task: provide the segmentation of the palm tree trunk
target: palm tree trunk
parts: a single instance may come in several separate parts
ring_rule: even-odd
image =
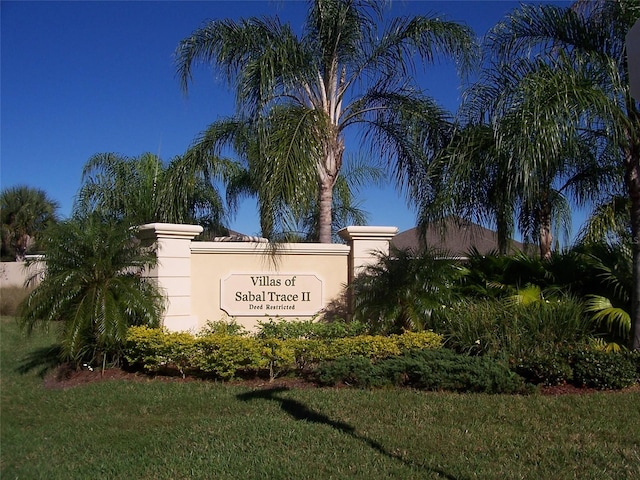
[[[540,229],[540,236],[539,240],[540,254],[541,259],[548,260],[551,258],[551,247],[553,238],[551,232],[551,208],[545,194],[545,198],[541,200],[541,206],[539,211]]]
[[[344,149],[344,141],[339,135],[337,127],[333,127],[335,136],[332,142],[324,146],[326,149],[322,167],[319,169],[320,173],[319,178],[320,188],[319,197],[318,236],[319,243],[332,243],[332,223],[333,189],[340,171]]]
[[[320,185],[319,202],[318,233],[318,241],[321,243],[331,243],[332,239],[332,212],[333,182],[331,178],[327,177],[321,181]]]

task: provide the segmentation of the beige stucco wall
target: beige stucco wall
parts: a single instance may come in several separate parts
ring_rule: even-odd
[[[44,273],[44,262],[38,262],[28,263],[24,262],[0,262],[0,286],[3,287],[15,286],[20,287],[25,287],[28,280],[31,280],[32,284],[29,286],[35,286],[39,281]]]
[[[167,308],[163,320],[164,327],[173,331],[198,331],[210,321],[234,319],[249,330],[253,330],[259,320],[277,317],[300,320],[329,314],[344,315],[348,309],[344,296],[345,288],[349,281],[371,262],[377,261],[376,253],[388,251],[389,241],[398,230],[394,227],[347,227],[338,233],[349,245],[331,244],[285,244],[273,245],[252,237],[239,241],[195,242],[191,241],[203,230],[200,226],[154,223],[140,226],[138,234],[145,245],[155,245],[158,265],[146,275],[155,279],[165,296]]]
[[[197,320],[197,328],[201,328],[209,321],[233,318],[240,324],[251,331],[261,319],[281,317],[292,319],[312,318],[312,315],[297,315],[305,306],[300,300],[300,291],[294,287],[287,289],[283,283],[306,280],[312,301],[318,294],[321,308],[339,300],[348,281],[348,260],[350,249],[347,245],[329,244],[288,244],[275,247],[266,243],[243,242],[192,242],[191,247],[191,302],[192,314]],[[290,302],[292,310],[278,311],[259,311],[254,315],[244,314],[232,317],[220,306],[232,304],[244,292],[230,279],[245,276],[254,281],[278,283],[278,286],[258,285],[250,290],[257,295],[273,292],[289,292],[297,301]],[[263,309],[265,302],[257,302]],[[225,298],[220,297],[224,292]]]

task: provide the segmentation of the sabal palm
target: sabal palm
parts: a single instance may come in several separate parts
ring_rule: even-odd
[[[43,190],[22,185],[3,189],[0,195],[0,211],[2,230],[2,246],[3,252],[12,252],[17,262],[24,260],[26,252],[37,238],[37,236],[45,230],[47,226],[56,220],[57,201],[51,200]]]
[[[207,165],[197,164],[187,155],[174,158],[167,166],[155,155],[146,153],[138,157],[130,158],[111,153],[104,153],[92,156],[83,169],[82,183],[74,210],[81,213],[94,212],[136,225],[152,222],[187,223],[198,223],[211,230],[220,229],[224,211],[223,201],[211,181],[212,174]]]
[[[632,0],[601,0],[596,2],[579,1],[570,9],[551,6],[523,6],[514,12],[494,30],[491,40],[493,50],[501,61],[507,63],[533,53],[555,60],[561,51],[574,67],[573,71],[565,70],[566,75],[562,82],[556,82],[554,94],[547,97],[546,102],[539,107],[538,114],[563,120],[564,131],[589,133],[598,147],[603,145],[622,172],[620,183],[624,185],[630,201],[630,223],[633,240],[633,264],[634,280],[632,292],[632,330],[631,343],[634,349],[640,349],[640,111],[637,101],[631,97],[625,50],[625,35],[640,16],[640,5]],[[561,140],[550,135],[546,140],[551,143]]]
[[[163,299],[155,283],[141,276],[142,272],[156,264],[155,252],[142,248],[127,224],[93,214],[86,217],[76,217],[58,224],[47,231],[42,243],[46,251],[44,278],[21,305],[20,320],[24,328],[30,332],[39,325],[59,328],[63,360],[75,362],[117,362],[121,354],[128,327],[132,325],[158,326],[164,308]]]
[[[261,133],[261,162],[268,173],[261,185],[265,198],[282,196],[288,204],[316,190],[319,215],[318,241],[331,242],[332,194],[342,166],[345,149],[345,132],[360,125],[359,136],[374,155],[386,161],[401,185],[410,179],[416,164],[441,144],[448,116],[433,100],[421,94],[414,86],[414,55],[429,63],[439,56],[453,57],[462,65],[468,64],[475,49],[471,30],[458,24],[424,16],[394,19],[383,32],[378,32],[378,23],[382,21],[382,9],[377,2],[362,0],[316,0],[311,2],[304,32],[299,38],[289,26],[281,24],[278,19],[258,19],[213,21],[198,29],[180,43],[176,53],[177,70],[183,89],[187,90],[194,65],[200,61],[221,69],[236,86],[239,117],[251,121]]]

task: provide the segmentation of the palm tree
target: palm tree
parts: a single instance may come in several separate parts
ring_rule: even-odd
[[[313,0],[310,4],[306,25],[301,38],[277,19],[222,20],[209,22],[180,42],[176,54],[177,72],[185,93],[192,78],[192,67],[200,61],[221,69],[231,84],[235,82],[239,121],[249,121],[259,133],[260,151],[262,199],[283,198],[289,206],[302,196],[316,192],[315,200],[318,210],[318,241],[331,242],[333,192],[343,164],[346,131],[359,127],[360,140],[370,148],[371,156],[382,158],[392,170],[399,186],[411,180],[417,164],[442,144],[448,121],[446,113],[431,99],[414,87],[414,55],[431,64],[439,56],[452,57],[464,67],[469,65],[475,51],[472,33],[467,27],[433,17],[423,16],[393,19],[384,31],[378,32],[378,24],[382,21],[383,9],[378,2],[363,0]]]
[[[211,178],[219,173],[210,171],[208,165],[196,164],[189,155],[174,158],[166,167],[156,155],[146,153],[138,157],[130,158],[111,153],[103,153],[92,156],[84,167],[82,183],[74,210],[81,213],[94,212],[120,220],[125,220],[133,226],[151,222],[188,223],[196,223],[202,225],[206,231],[213,232],[222,230],[222,219],[224,215],[224,207],[221,197],[211,182]]]
[[[354,304],[354,318],[366,324],[371,333],[400,333],[406,330],[420,330],[433,327],[432,314],[442,309],[444,305],[451,305],[458,296],[456,292],[458,281],[464,272],[453,260],[449,260],[446,252],[438,252],[434,250],[427,250],[417,256],[412,250],[392,249],[389,254],[378,254],[378,262],[371,265],[353,281],[349,288],[353,294]]]
[[[258,201],[260,223],[262,237],[273,239],[295,241],[311,241],[317,237],[318,225],[317,184],[313,183],[305,186],[305,189],[293,189],[296,198],[288,196],[282,191],[274,191],[270,186],[269,179],[273,177],[272,165],[261,162],[260,136],[250,122],[229,118],[216,121],[198,136],[188,155],[205,163],[224,165],[227,201],[233,211],[237,208],[239,198],[256,197]],[[383,178],[383,170],[360,159],[345,158],[345,173],[337,179],[334,189],[332,212],[332,237],[337,239],[337,231],[348,225],[358,225],[366,222],[367,215],[357,204],[354,195],[364,184],[380,183]],[[222,155],[229,150],[235,152],[236,160],[228,159]]]
[[[631,344],[634,349],[640,349],[640,107],[630,94],[628,69],[625,50],[625,35],[640,16],[640,4],[631,0],[600,0],[596,2],[578,1],[570,8],[525,5],[513,12],[492,31],[490,45],[499,63],[511,63],[521,58],[536,54],[539,58],[553,60],[564,57],[574,70],[564,69],[562,81],[555,81],[554,89],[540,106],[539,113],[561,121],[566,132],[578,132],[591,137],[597,148],[604,146],[622,173],[620,183],[624,184],[630,203],[630,222],[633,250],[633,281],[631,308]],[[548,138],[553,143],[559,139]]]
[[[500,251],[506,253],[506,239],[512,236],[516,222],[525,240],[539,245],[541,258],[549,260],[552,252],[554,231],[564,230],[566,238],[570,229],[572,203],[582,206],[598,200],[611,192],[620,170],[610,163],[609,151],[599,146],[590,135],[567,129],[566,124],[574,120],[576,114],[561,116],[544,113],[544,105],[557,89],[558,85],[574,75],[574,66],[561,57],[551,62],[521,60],[510,64],[491,64],[482,72],[479,82],[469,89],[459,114],[464,126],[453,135],[451,143],[441,153],[431,169],[439,172],[435,179],[443,186],[431,190],[439,200],[428,197],[420,201],[420,225],[424,225],[443,215],[455,214],[493,223],[497,226]]]
[[[16,261],[24,261],[26,252],[33,246],[38,237],[46,228],[50,224],[56,221],[57,202],[48,198],[45,191],[35,188],[21,185],[4,189],[0,195],[0,212],[2,228],[2,247],[3,253],[13,253]]]
[[[129,326],[136,325],[158,326],[165,305],[156,284],[140,275],[143,271],[154,266],[156,261],[155,253],[142,247],[127,224],[94,213],[88,216],[71,218],[48,229],[43,239],[43,245],[46,251],[45,262],[46,276],[21,304],[20,321],[28,333],[39,325],[47,327],[58,326],[60,335],[62,360],[74,362],[77,366],[83,362],[96,363],[118,362],[122,353],[123,343]]]

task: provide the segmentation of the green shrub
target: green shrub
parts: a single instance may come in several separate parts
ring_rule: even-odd
[[[636,370],[636,375],[639,383],[640,381],[640,350],[635,350],[628,353],[629,357],[635,366]]]
[[[208,321],[204,327],[196,334],[201,337],[211,335],[220,334],[242,336],[247,336],[248,333],[244,326],[238,324],[234,318],[228,321],[223,320],[215,321]]]
[[[160,324],[165,305],[165,300],[157,284],[143,274],[158,263],[152,247],[145,247],[137,240],[129,223],[106,218],[96,212],[85,215],[75,215],[70,219],[50,227],[41,238],[43,248],[46,252],[45,261],[46,275],[20,306],[20,324],[28,334],[38,327],[47,328],[56,324],[61,346],[61,360],[72,362],[78,367],[83,363],[96,365],[117,364],[124,358],[124,345],[129,327],[142,325],[154,327]]]
[[[268,367],[268,359],[263,354],[262,345],[256,339],[224,334],[216,334],[196,339],[197,354],[192,365],[202,372],[214,375],[223,379],[230,379],[240,373],[258,372]]]
[[[185,332],[169,332],[163,329],[139,326],[129,328],[125,344],[125,358],[129,365],[135,368],[141,368],[149,372],[156,373],[177,369],[184,377],[188,371],[193,369],[195,360],[197,356],[196,340],[193,335]]]
[[[547,354],[533,354],[525,358],[519,359],[514,365],[513,370],[528,382],[535,384],[541,384],[549,386],[564,384],[571,381],[573,377],[573,372],[567,355],[559,352],[554,352]]]
[[[524,383],[521,377],[509,370],[507,365],[487,357],[472,357],[461,355],[446,349],[438,350],[417,350],[376,362],[363,357],[342,358],[319,367],[316,372],[318,382],[325,385],[333,385],[341,383],[367,388],[393,384],[428,390],[443,390],[461,392],[509,393],[524,391]]]
[[[258,331],[256,335],[259,338],[276,338],[284,340],[289,339],[331,339],[357,336],[365,333],[366,329],[365,325],[359,322],[346,322],[342,320],[336,320],[329,322],[325,322],[310,320],[303,321],[279,320],[270,319],[266,322],[258,321]]]
[[[321,362],[336,359],[342,357],[349,357],[360,356],[373,359],[381,359],[400,354],[411,349],[434,348],[440,348],[442,344],[442,336],[429,331],[421,332],[406,332],[400,335],[379,336],[363,335],[355,337],[338,338],[330,341],[316,340],[298,340],[293,343],[297,366],[301,369],[307,368]]]
[[[358,356],[353,357],[342,357],[330,362],[325,363],[316,370],[315,375],[316,381],[322,385],[333,386],[339,383],[361,388],[379,387],[387,384],[391,384],[391,380],[383,375],[382,369],[378,365],[374,365],[369,358]]]
[[[431,390],[443,390],[461,392],[512,393],[522,391],[524,387],[523,379],[510,370],[506,364],[488,357],[472,357],[458,354],[448,349],[439,350],[417,350],[386,362],[386,369],[391,368],[404,385]],[[403,374],[398,377],[398,372],[403,370]]]
[[[153,372],[174,368],[184,375],[189,372],[211,374],[227,380],[238,374],[261,374],[268,371],[270,379],[285,372],[307,370],[320,362],[343,357],[363,356],[375,359],[387,358],[413,348],[439,348],[442,343],[442,337],[432,332],[406,333],[401,335],[349,337],[323,340],[315,339],[289,339],[244,337],[238,335],[218,334],[194,336],[188,333],[169,333],[163,330],[143,327],[134,327],[129,330],[126,341],[125,357],[129,364]]]
[[[443,310],[439,316],[439,323],[433,328],[439,333],[444,334],[446,346],[462,353],[515,359],[529,357],[530,355],[556,351],[562,345],[582,345],[586,343],[592,330],[589,320],[583,313],[581,304],[568,296],[559,301],[537,302],[526,305],[497,301],[480,301],[472,303],[463,303]]]
[[[632,356],[625,352],[608,352],[584,349],[572,352],[571,356],[571,360],[573,371],[574,383],[579,386],[583,386],[601,389],[619,389],[631,386],[638,381],[638,374],[637,367]]]

